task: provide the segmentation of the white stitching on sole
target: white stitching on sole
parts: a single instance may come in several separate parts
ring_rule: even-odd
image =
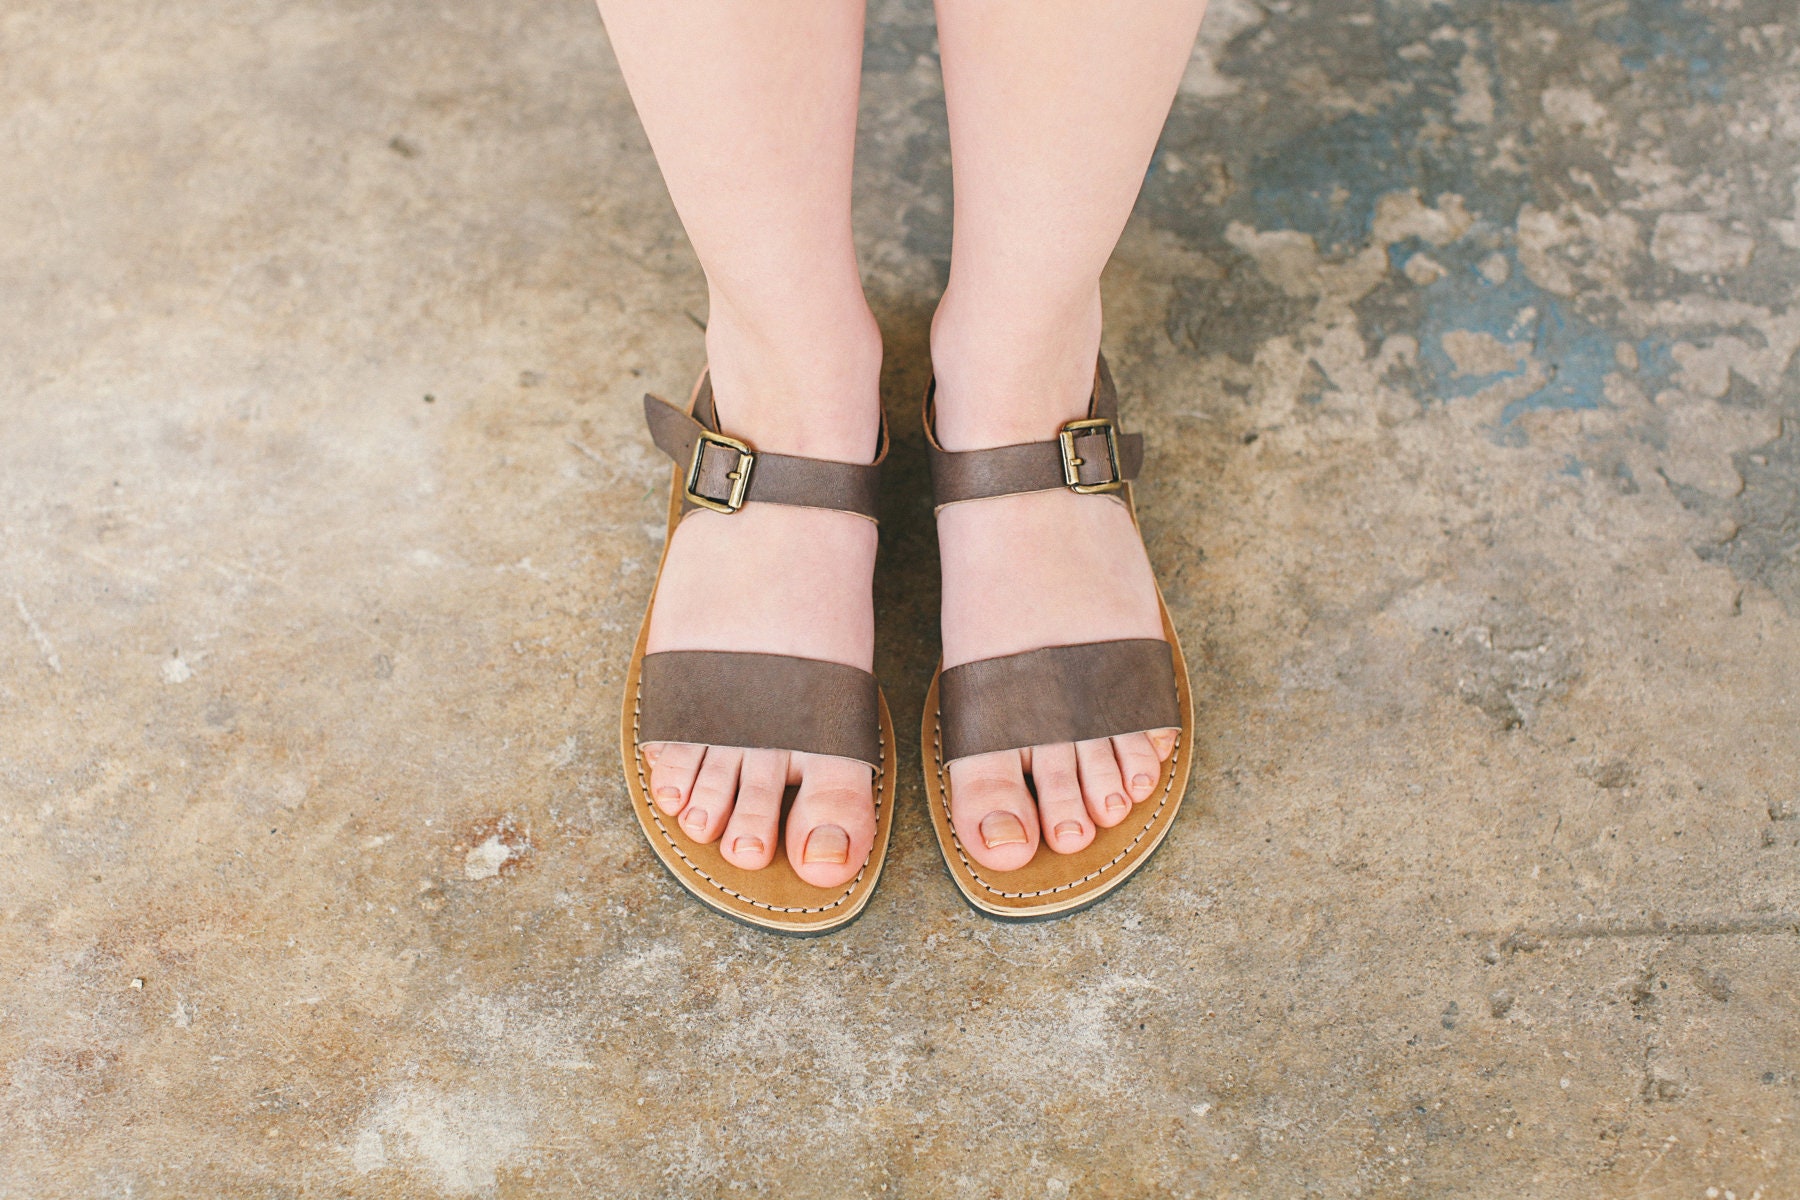
[[[1077,888],[1097,878],[1126,858],[1155,826],[1159,815],[1169,802],[1181,750],[1181,731],[1177,730],[1175,743],[1168,761],[1163,795],[1139,834],[1113,858],[1079,879],[1053,888],[1024,892],[1010,892],[994,886],[982,877],[978,868],[965,853],[951,818],[949,781],[943,756],[940,705],[933,711],[933,760],[939,783],[940,801],[957,854],[973,879],[986,891],[1004,899],[1024,899],[1052,895]]]
[[[664,824],[660,812],[651,800],[639,736],[641,716],[641,674],[634,692],[633,725],[634,766],[636,770],[644,803],[670,850],[695,874],[720,892],[748,905],[771,912],[801,914],[825,913],[848,902],[857,890],[868,868],[868,861],[848,883],[842,896],[824,905],[816,907],[776,906],[748,897],[717,880],[686,855]],[[883,787],[881,783],[887,763],[886,740],[878,737],[881,749],[872,780],[876,827],[880,826]]]

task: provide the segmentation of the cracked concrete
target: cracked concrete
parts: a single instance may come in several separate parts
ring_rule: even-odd
[[[820,943],[776,942],[709,918],[657,872],[630,819],[613,738],[617,687],[660,546],[663,468],[637,425],[639,392],[681,393],[699,362],[704,290],[589,7],[219,2],[137,11],[26,0],[0,14],[0,759],[0,1196],[34,1196],[1762,1196],[1800,1192],[1800,932],[1800,442],[1800,45],[1786,0],[1218,0],[1107,285],[1109,345],[1130,420],[1152,438],[1143,523],[1196,676],[1201,754],[1186,812],[1155,864],[1114,900],[1057,925],[1000,928],[963,910],[929,840],[915,750],[905,744],[895,857],[864,920]],[[949,251],[948,163],[930,10],[917,0],[874,0],[856,213],[872,296],[889,336],[889,410],[901,435],[885,504],[879,667],[903,729],[917,712],[935,650],[935,570],[914,408],[926,325]]]

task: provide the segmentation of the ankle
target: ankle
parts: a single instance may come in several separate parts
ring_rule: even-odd
[[[724,430],[770,452],[851,462],[872,461],[879,437],[882,342],[873,315],[858,294],[854,303],[820,313],[800,314],[787,309],[777,320],[748,316],[715,293],[710,310],[706,344],[713,389]]]
[[[1092,391],[1101,330],[1101,308],[1098,286],[1062,305],[978,303],[958,292],[953,282],[933,318],[931,345],[936,388],[936,433],[945,449],[970,449],[1037,441],[1052,437],[1061,423],[1084,416]]]

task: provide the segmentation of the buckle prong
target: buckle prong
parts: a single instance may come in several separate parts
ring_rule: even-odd
[[[1120,491],[1124,484],[1119,458],[1116,426],[1112,420],[1099,418],[1071,421],[1062,426],[1058,433],[1065,485],[1078,494],[1110,493]],[[1093,483],[1082,483],[1080,468],[1087,462],[1076,451],[1077,437],[1094,433],[1103,433],[1109,471],[1109,478]]]
[[[697,437],[685,480],[684,492],[687,500],[697,506],[720,513],[735,513],[743,506],[755,458],[753,450],[745,443],[722,434],[702,430]],[[709,445],[733,452],[738,456],[735,468],[726,475],[731,484],[727,495],[722,498],[706,495],[698,491],[706,450]]]

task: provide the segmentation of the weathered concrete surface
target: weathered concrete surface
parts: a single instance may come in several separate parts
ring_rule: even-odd
[[[639,390],[681,391],[699,362],[703,290],[591,11],[584,5],[218,2],[142,7],[14,0],[0,20],[0,1068],[0,1196],[1714,1196],[1799,1195],[1800,528],[1799,45],[1788,1],[1220,0],[1109,286],[1110,343],[1132,417],[1155,438],[1143,516],[1199,677],[1203,754],[1186,815],[1152,870],[1107,905],[1052,926],[997,928],[962,909],[936,858],[909,754],[895,859],[870,914],[841,937],[794,945],[708,917],[657,873],[629,817],[614,745],[616,690],[659,545],[663,474],[637,424]],[[910,431],[923,331],[947,247],[947,159],[928,11],[908,0],[873,13],[859,217],[872,290],[892,339],[892,413]],[[933,562],[916,435],[901,443],[885,528],[880,666],[904,725],[914,719],[934,649]]]

